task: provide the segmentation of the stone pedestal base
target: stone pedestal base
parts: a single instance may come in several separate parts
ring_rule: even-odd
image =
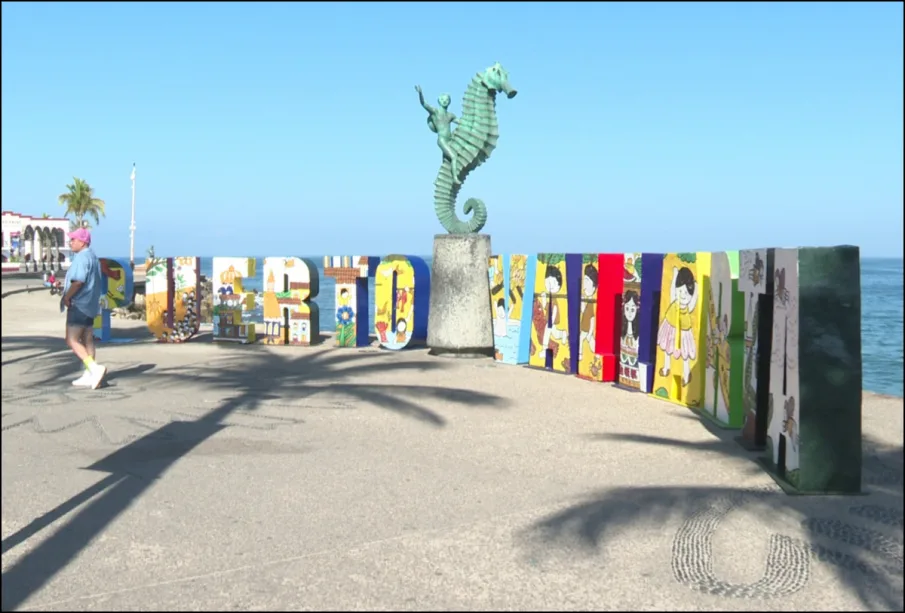
[[[431,355],[444,355],[452,357],[493,357],[494,349],[488,271],[491,248],[490,236],[482,234],[461,235],[443,234],[434,237],[430,301],[428,320],[427,344]]]

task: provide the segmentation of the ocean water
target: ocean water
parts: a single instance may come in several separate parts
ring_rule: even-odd
[[[864,390],[903,397],[903,259],[873,259],[867,258],[862,260],[862,340],[863,384]],[[319,294],[312,300],[318,304],[320,313],[320,327],[322,331],[334,331],[334,280],[323,275],[323,256],[306,256],[317,265],[320,283]],[[263,258],[257,258],[256,278],[246,280],[245,289],[263,291]],[[203,257],[201,269],[202,274],[208,278],[212,277],[212,257]],[[374,313],[374,278],[369,280],[369,312]],[[262,315],[260,308],[248,314],[251,321],[261,321]],[[430,266],[431,256],[421,256]]]
[[[862,352],[863,388],[870,391],[902,397],[903,393],[903,259],[862,259],[861,266],[862,309]]]

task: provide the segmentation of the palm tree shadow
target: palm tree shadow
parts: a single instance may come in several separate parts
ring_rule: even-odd
[[[102,387],[106,387],[118,379],[125,379],[141,375],[154,369],[156,365],[147,363],[143,363],[137,365],[111,371],[105,378]]]
[[[59,338],[47,336],[6,336],[1,339],[4,352],[11,354],[21,354],[2,360],[2,366],[10,366],[14,364],[31,360],[38,360],[57,356],[61,354],[67,354],[69,350],[63,338]]]
[[[462,389],[451,389],[421,385],[352,383],[365,374],[389,375],[394,372],[425,372],[446,368],[446,362],[407,360],[404,354],[385,355],[338,350],[296,354],[252,348],[225,351],[225,358],[206,365],[150,370],[147,365],[137,366],[134,375],[146,376],[156,389],[164,391],[190,385],[197,391],[219,391],[228,395],[215,408],[192,421],[173,421],[115,451],[86,469],[107,473],[99,482],[61,504],[2,541],[2,552],[7,552],[84,504],[62,527],[12,564],[2,575],[2,611],[15,610],[65,567],[121,514],[138,500],[154,481],[163,477],[172,465],[228,426],[224,420],[235,412],[257,410],[265,401],[274,399],[295,402],[329,392],[384,408],[434,427],[442,427],[447,423],[443,417],[421,404],[426,399],[437,398],[469,407],[502,408],[505,402],[499,396]]]
[[[713,508],[730,501],[741,501],[751,510],[766,517],[777,512],[798,518],[806,538],[802,546],[814,560],[830,566],[838,582],[857,597],[870,610],[903,610],[902,561],[903,448],[886,446],[864,435],[863,481],[868,497],[825,497],[791,496],[775,491],[768,493],[729,487],[624,487],[604,490],[535,523],[520,534],[522,541],[533,557],[558,548],[582,547],[596,551],[616,529],[628,526],[662,530],[662,524],[672,518],[689,519],[704,509]],[[699,451],[714,462],[729,457],[754,462],[754,454],[747,453],[733,441],[734,432],[721,430],[701,420],[716,438],[705,443],[630,433],[598,433],[585,436],[592,440],[649,444]],[[852,525],[838,522],[840,516],[850,518]]]
[[[67,384],[66,379],[82,371],[82,365],[74,356],[62,337],[42,336],[9,336],[2,339],[4,351],[12,356],[3,360],[3,366],[29,362],[31,371],[43,373],[40,380],[23,386],[27,389],[44,388],[50,385]],[[112,370],[107,378],[108,383],[114,379],[138,374],[153,367],[153,365],[146,365],[139,367],[133,366],[120,370]],[[119,347],[124,346],[114,343],[108,344],[98,342],[98,349],[110,359],[115,359]],[[144,342],[145,336],[126,330],[113,330],[113,339],[135,338],[138,342]]]

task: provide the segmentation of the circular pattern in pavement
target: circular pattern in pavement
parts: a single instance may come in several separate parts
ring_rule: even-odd
[[[676,580],[698,591],[733,598],[773,598],[787,596],[800,590],[807,584],[810,570],[808,549],[789,537],[777,534],[771,535],[764,575],[756,582],[749,584],[734,584],[718,579],[714,572],[712,539],[720,522],[728,513],[740,507],[743,501],[739,497],[719,500],[694,514],[679,528],[673,543],[672,569]]]
[[[677,531],[673,544],[672,569],[677,581],[697,591],[733,598],[766,599],[786,596],[802,589],[809,580],[811,560],[874,577],[900,576],[903,563],[903,544],[901,538],[891,537],[881,532],[835,519],[812,517],[802,520],[801,526],[810,537],[807,541],[779,534],[772,534],[763,577],[752,584],[734,584],[720,580],[715,576],[712,540],[721,520],[744,503],[746,496],[741,494],[716,501],[689,517]],[[849,507],[850,515],[902,530],[903,516],[902,510],[872,504]],[[877,563],[858,555],[841,551],[817,542],[818,539],[835,541],[846,547],[859,549],[870,554]],[[751,491],[750,496],[763,495],[763,492]]]

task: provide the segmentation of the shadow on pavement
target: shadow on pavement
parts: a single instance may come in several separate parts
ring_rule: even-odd
[[[61,320],[59,336],[35,335],[2,336],[3,357],[2,366],[10,366],[14,364],[28,362],[38,362],[51,369],[51,375],[46,382],[51,381],[58,376],[66,376],[77,372],[82,368],[66,344],[64,338],[64,324]],[[105,354],[110,350],[122,345],[128,346],[138,343],[153,343],[157,342],[146,327],[132,326],[124,329],[113,326],[111,330],[112,342],[96,342],[100,360],[103,361]]]
[[[111,370],[106,376],[103,382],[102,387],[106,386],[118,379],[126,379],[138,376],[152,370],[157,366],[154,364],[144,363],[122,369]]]
[[[773,534],[764,577],[749,585],[730,584],[714,576],[719,567],[712,558],[711,537],[722,516],[741,506],[763,517],[779,513],[799,520],[805,540],[797,544],[799,555],[832,568],[837,581],[871,610],[903,610],[903,448],[885,445],[864,435],[863,442],[863,490],[868,496],[792,496],[779,492],[726,487],[626,487],[607,489],[535,523],[521,534],[523,545],[535,555],[576,546],[598,550],[612,532],[627,526],[643,526],[652,531],[662,530],[662,524],[670,519],[686,520],[674,538],[671,562],[675,579],[692,589],[726,597],[745,598],[777,598],[801,589],[807,582],[807,570],[799,585],[789,580],[795,539]],[[698,442],[628,433],[591,433],[584,437],[613,444],[628,442],[673,447],[702,453],[702,462],[718,462],[730,458],[747,460],[762,473],[756,459],[764,452],[747,452],[732,440],[738,432],[718,429],[703,418],[700,422],[716,437],[712,441]],[[691,413],[676,417],[698,419]],[[778,588],[771,591],[771,580]]]
[[[61,334],[59,338],[46,336],[9,336],[3,337],[1,343],[5,354],[21,354],[8,358],[4,355],[1,366],[10,366],[17,363],[45,359],[52,357],[58,357],[63,354],[67,354],[75,361]]]
[[[142,364],[128,375],[120,371],[119,377],[140,375],[164,396],[168,388],[190,387],[200,392],[219,390],[228,396],[217,406],[196,420],[171,422],[117,450],[87,469],[109,473],[100,481],[1,541],[4,554],[80,506],[79,510],[55,532],[11,565],[2,575],[2,611],[10,611],[19,607],[60,571],[123,512],[137,501],[153,482],[163,477],[170,467],[227,426],[224,421],[231,413],[258,410],[262,401],[272,399],[299,400],[327,392],[375,405],[434,427],[445,426],[444,418],[420,403],[433,398],[468,406],[486,408],[503,408],[504,401],[498,396],[468,390],[416,385],[367,383],[355,381],[366,374],[388,375],[394,372],[426,372],[445,368],[450,363],[438,360],[408,360],[404,353],[332,350],[291,354],[253,346],[226,350],[224,358],[205,365],[150,369],[150,365]]]

